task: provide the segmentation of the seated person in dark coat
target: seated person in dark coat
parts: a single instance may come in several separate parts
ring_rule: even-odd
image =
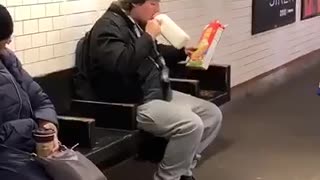
[[[20,154],[11,150],[11,148],[31,153],[35,152],[35,142],[32,136],[32,131],[40,127],[54,130],[56,133],[54,141],[54,148],[52,152],[56,151],[59,146],[59,142],[57,138],[57,126],[58,124],[55,110],[53,105],[50,101],[48,97],[41,88],[23,68],[21,64],[13,52],[6,48],[6,45],[10,43],[13,30],[13,22],[11,17],[6,8],[0,5],[0,146],[0,179],[7,180],[50,180],[40,165],[35,162],[30,160],[22,155],[14,155],[15,153]]]
[[[153,18],[159,12],[160,0],[118,0],[113,3],[102,17],[97,21],[84,41],[83,48],[85,55],[77,61],[78,75],[74,80],[79,97],[85,99],[95,98],[100,101],[116,102],[121,103],[131,102],[139,104],[137,115],[138,128],[151,133],[156,136],[165,138],[169,140],[163,159],[159,165],[158,171],[154,174],[154,180],[190,180],[194,179],[192,172],[201,153],[216,137],[220,129],[222,120],[222,113],[216,105],[201,99],[176,91],[171,90],[170,81],[168,77],[170,65],[174,65],[179,61],[185,60],[189,51],[194,49],[188,48],[176,49],[172,46],[157,44],[155,39],[160,33],[160,23]],[[86,88],[90,89],[95,93],[85,92]],[[93,95],[96,97],[90,97],[86,95]]]

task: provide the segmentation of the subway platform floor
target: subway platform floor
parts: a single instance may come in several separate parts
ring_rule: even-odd
[[[199,180],[320,180],[320,96],[316,95],[320,80],[320,51],[315,51],[296,60],[284,66],[232,89],[232,101],[221,107],[224,115],[223,127],[217,139],[205,152],[201,161],[195,171],[195,177]],[[110,169],[105,170],[109,180],[151,180],[153,172],[157,167],[153,164],[134,160],[130,160]]]

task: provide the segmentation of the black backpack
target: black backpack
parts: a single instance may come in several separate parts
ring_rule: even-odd
[[[79,40],[77,44],[75,55],[75,71],[73,79],[73,81],[75,92],[74,94],[75,98],[86,100],[95,100],[96,98],[93,91],[88,73],[88,66],[90,59],[89,53],[90,43],[90,32],[87,32],[84,37]]]

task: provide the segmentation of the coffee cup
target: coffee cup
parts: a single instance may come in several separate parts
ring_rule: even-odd
[[[33,132],[33,136],[36,142],[36,152],[38,156],[43,157],[48,157],[52,152],[54,148],[54,140],[56,132],[54,130],[50,129],[49,129],[40,128],[34,131]]]

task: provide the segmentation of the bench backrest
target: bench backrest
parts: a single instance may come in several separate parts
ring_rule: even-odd
[[[73,85],[72,80],[74,68],[70,68],[70,69],[63,70],[58,72],[51,73],[44,76],[39,77],[35,77],[34,80],[39,83],[39,84],[55,106],[57,113],[60,115],[68,114],[69,110],[70,112],[71,103],[73,95]]]

